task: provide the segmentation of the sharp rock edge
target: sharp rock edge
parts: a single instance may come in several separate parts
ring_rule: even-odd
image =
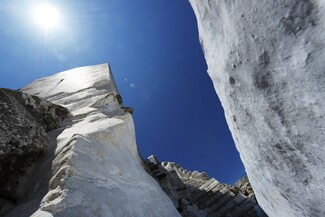
[[[49,77],[39,79],[22,88],[22,92],[40,97],[68,109],[71,114],[61,122],[60,128],[50,131],[47,135],[49,143],[46,156],[38,162],[31,176],[31,182],[26,195],[20,200],[16,206],[0,216],[11,217],[23,217],[27,216],[38,217],[84,217],[88,216],[105,217],[150,217],[155,216],[176,217],[180,215],[169,198],[162,190],[158,184],[143,168],[142,161],[139,155],[135,139],[135,134],[132,116],[122,105],[122,101],[117,89],[110,69],[107,64],[78,68],[59,73]]]
[[[204,1],[196,0],[189,0],[197,17],[200,39],[208,66],[208,72],[223,106],[228,124],[260,206],[271,217],[288,217],[307,216],[320,217],[325,216],[325,204],[324,200],[325,192],[325,172],[324,168],[325,156],[324,134],[325,100],[325,2],[320,0],[286,0],[280,1],[258,0],[245,1],[211,0]]]

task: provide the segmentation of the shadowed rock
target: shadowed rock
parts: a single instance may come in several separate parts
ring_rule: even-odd
[[[47,150],[47,136],[46,132],[58,127],[62,119],[68,115],[67,109],[49,102],[41,98],[16,91],[7,89],[0,89],[0,178],[0,198],[14,202],[17,202],[26,189],[24,185],[30,172],[32,166]]]

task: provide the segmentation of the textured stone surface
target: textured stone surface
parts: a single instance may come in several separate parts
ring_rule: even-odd
[[[48,133],[49,143],[49,153],[40,163],[32,176],[30,190],[24,199],[13,209],[7,212],[4,216],[9,217],[31,216],[79,217],[93,216],[98,217],[148,217],[156,216],[175,217],[180,216],[167,195],[163,192],[158,184],[143,168],[141,159],[138,154],[132,117],[130,113],[132,109],[121,108],[122,100],[118,92],[110,70],[107,64],[79,68],[63,72],[49,77],[36,80],[22,89],[23,92],[40,96],[56,104],[66,107],[71,115],[62,122],[61,127]]]
[[[47,142],[47,137],[46,132],[58,127],[62,119],[67,116],[68,112],[65,108],[51,103],[38,97],[12,90],[6,89],[0,89],[0,187],[0,199],[13,202],[17,202],[25,191],[26,179],[30,173],[32,165],[44,155],[48,147]],[[1,203],[0,211],[5,205]]]
[[[281,1],[257,0],[247,1],[209,0],[205,1],[195,0],[190,0],[197,18],[201,43],[208,66],[208,72],[213,81],[215,88],[224,108],[226,119],[259,203],[270,217],[285,217],[308,216],[318,217],[325,216],[325,204],[324,200],[325,192],[325,172],[324,168],[325,154],[324,136],[325,98],[325,2],[318,0],[285,0]]]
[[[237,181],[235,185],[235,187],[239,189],[244,195],[248,196],[254,193],[251,185],[249,181],[247,176],[244,176],[244,177]]]
[[[164,162],[160,163],[158,159],[154,156],[150,156],[146,161],[149,171],[152,175],[159,183],[164,191],[169,195],[178,211],[180,212],[183,217],[222,217],[226,216],[237,217],[265,217],[266,215],[256,203],[256,202],[251,191],[251,195],[247,196],[237,187],[220,183],[213,178],[211,178],[204,172],[200,173],[197,171],[192,172],[185,169],[173,162]],[[249,185],[248,179],[242,179],[238,185]]]

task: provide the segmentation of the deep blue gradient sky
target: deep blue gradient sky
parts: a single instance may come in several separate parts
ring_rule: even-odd
[[[191,170],[205,171],[211,176],[222,182],[233,183],[245,174],[245,172],[225,121],[223,111],[207,72],[207,68],[199,42],[195,16],[187,0],[75,0],[57,0],[52,2],[60,9],[63,16],[63,24],[60,28],[46,35],[32,20],[30,10],[41,1],[25,0],[1,0],[0,9],[0,86],[15,89],[23,86],[35,79],[76,67],[109,62],[125,105],[135,108],[134,118],[138,145],[143,156],[156,155],[163,161],[174,161]]]

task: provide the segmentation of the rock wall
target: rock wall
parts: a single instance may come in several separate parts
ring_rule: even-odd
[[[84,217],[89,216],[106,217],[150,217],[155,216],[176,217],[180,216],[173,204],[157,183],[143,168],[142,161],[138,154],[132,117],[130,113],[132,109],[122,106],[122,101],[117,89],[110,70],[107,64],[78,68],[37,80],[21,89],[24,93],[32,94],[67,108],[70,114],[61,124],[59,129],[50,131],[47,135],[49,141],[47,154],[36,166],[31,176],[28,191],[22,199],[18,201],[16,206],[0,216],[9,217],[23,217],[28,216],[41,217]]]
[[[285,0],[281,1],[259,0],[244,1],[220,0],[189,0],[195,12],[197,19],[201,43],[208,66],[208,72],[225,111],[226,119],[259,203],[266,213],[272,217],[286,217],[309,216],[318,217],[325,216],[325,187],[324,183],[325,177],[325,147],[324,143],[325,92],[325,2],[318,0]]]
[[[164,162],[160,163],[158,159],[154,156],[150,156],[146,161],[149,171],[152,175],[159,183],[164,191],[168,194],[177,209],[183,217],[222,217],[226,216],[237,217],[266,217],[266,215],[256,202],[253,191],[246,195],[247,191],[243,191],[238,187],[248,186],[249,182],[247,178],[240,180],[237,187],[221,183],[214,179],[209,177],[205,172],[200,173],[197,171],[192,172],[185,169],[173,162]]]

